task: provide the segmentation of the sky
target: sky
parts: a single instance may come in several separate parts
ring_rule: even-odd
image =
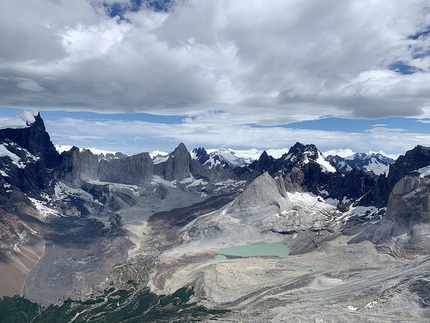
[[[182,141],[190,150],[196,147],[246,149],[288,148],[296,142],[313,143],[322,151],[334,149],[350,149],[355,152],[382,151],[391,154],[401,154],[418,145],[430,146],[430,6],[427,0],[181,0],[17,0],[0,2],[0,117],[15,115],[22,109],[39,111],[54,144],[132,153],[156,150],[172,151]]]

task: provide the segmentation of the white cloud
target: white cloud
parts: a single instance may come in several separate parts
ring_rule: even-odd
[[[429,62],[430,36],[410,37],[426,30],[430,16],[428,1],[318,0],[297,1],[263,0],[238,1],[234,0],[177,0],[168,12],[159,11],[143,6],[137,11],[124,13],[124,19],[109,17],[103,3],[121,2],[124,6],[131,5],[128,0],[115,1],[83,0],[23,0],[0,3],[0,105],[6,107],[92,111],[106,113],[139,111],[162,115],[185,115],[190,117],[184,124],[173,127],[150,124],[154,129],[146,135],[134,133],[136,144],[161,133],[164,140],[196,142],[195,135],[216,145],[228,146],[236,135],[239,139],[236,144],[246,144],[245,136],[254,136],[260,147],[284,147],[279,138],[294,138],[306,142],[330,140],[346,148],[348,140],[353,140],[355,150],[383,136],[383,140],[393,141],[379,129],[368,133],[347,135],[328,132],[315,132],[272,127],[304,120],[314,120],[328,115],[346,118],[377,118],[395,116],[430,118],[430,77]],[[398,62],[418,69],[415,74],[403,75],[388,68]],[[398,143],[389,143],[401,150],[410,144],[404,138]],[[97,129],[108,136],[107,128],[100,124]],[[415,143],[419,135],[411,133],[410,142]],[[167,129],[177,133],[164,136]],[[254,128],[253,124],[270,128]],[[390,135],[401,133],[390,130]],[[127,136],[133,130],[124,130]]]
[[[115,151],[132,154],[159,149],[171,151],[181,142],[185,143],[189,150],[197,147],[245,149],[256,148],[260,150],[266,149],[283,149],[288,148],[298,141],[304,143],[313,143],[322,151],[337,149],[339,153],[353,152],[383,151],[389,154],[396,154],[403,153],[417,145],[430,141],[430,134],[416,133],[406,133],[400,129],[388,129],[380,127],[361,133],[349,133],[337,131],[327,131],[303,129],[294,129],[282,127],[253,127],[245,125],[228,124],[224,125],[216,123],[210,126],[196,122],[189,122],[181,124],[165,124],[136,121],[96,121],[67,118],[56,121],[46,121],[47,129],[54,143],[62,145],[75,145],[81,148],[94,147],[102,150]]]
[[[126,12],[127,21],[108,17],[100,2],[39,0],[12,2],[0,7],[0,16],[2,47],[0,51],[0,73],[7,77],[22,77],[30,79],[46,90],[35,98],[34,94],[16,100],[15,93],[7,91],[7,84],[1,84],[0,104],[7,106],[33,106],[37,108],[54,108],[105,111],[144,111],[163,114],[199,115],[208,110],[224,110],[238,118],[250,119],[251,115],[262,124],[279,124],[278,118],[284,122],[317,118],[329,114],[346,117],[368,117],[398,115],[418,116],[423,113],[430,100],[429,88],[428,57],[415,58],[412,51],[430,47],[428,38],[407,39],[423,29],[428,21],[429,11],[425,0],[380,2],[359,0],[353,1],[260,1],[177,1],[177,5],[169,12],[155,12],[143,6],[138,12]],[[388,65],[398,60],[425,70],[411,75],[401,75],[387,69]],[[271,116],[262,118],[258,116],[267,112],[267,108],[272,109]]]
[[[31,79],[19,79],[17,86],[22,89],[32,91],[41,91],[45,89]]]

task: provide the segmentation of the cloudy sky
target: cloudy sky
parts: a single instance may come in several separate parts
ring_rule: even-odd
[[[383,151],[394,154],[402,153],[418,144],[430,145],[430,8],[428,0],[119,0],[14,0],[0,2],[0,116],[14,115],[20,108],[40,111],[54,144],[71,145],[132,153],[157,149],[171,151],[182,141],[190,149],[201,146],[208,148],[288,148],[297,141],[316,144],[322,151],[337,148],[349,148],[355,151]]]

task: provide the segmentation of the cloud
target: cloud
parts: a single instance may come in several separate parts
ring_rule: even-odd
[[[239,1],[227,0],[188,0],[172,2],[171,8],[158,10],[146,5],[136,7],[126,0],[121,0],[121,16],[111,17],[113,1],[22,0],[0,5],[0,105],[8,107],[32,107],[37,109],[88,110],[104,113],[139,111],[163,115],[187,115],[191,119],[207,119],[207,123],[215,122],[241,125],[244,132],[247,125],[274,126],[304,120],[314,120],[326,115],[348,118],[378,118],[392,116],[430,117],[430,39],[427,32],[430,12],[426,0],[378,2],[367,0],[290,1],[260,0]],[[408,74],[402,74],[398,67],[399,62],[410,67]],[[213,111],[223,111],[213,117]],[[19,78],[29,81],[15,82]]]
[[[71,118],[65,118],[58,120],[45,122],[48,131],[54,144],[67,145],[75,145],[81,148],[96,147],[101,150],[112,151],[119,151],[132,154],[159,149],[171,151],[181,142],[185,143],[188,149],[200,147],[210,148],[261,149],[287,149],[298,141],[304,143],[313,143],[322,151],[337,149],[359,152],[368,151],[382,151],[393,154],[403,153],[417,145],[430,141],[430,134],[422,133],[409,133],[401,129],[382,127],[374,127],[368,131],[350,133],[339,131],[326,131],[307,129],[293,129],[285,127],[262,127],[238,124],[224,124],[215,122],[211,124],[197,120],[187,120],[183,123],[174,124],[152,123],[139,121],[107,120],[87,120]]]
[[[41,91],[45,89],[31,79],[21,79],[17,85],[20,88],[25,90],[34,91]]]

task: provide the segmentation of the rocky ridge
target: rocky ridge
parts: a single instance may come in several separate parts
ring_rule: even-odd
[[[46,305],[68,297],[85,300],[111,286],[132,286],[131,280],[111,279],[116,265],[127,266],[145,260],[153,268],[145,283],[158,293],[172,293],[182,286],[195,286],[197,300],[206,306],[232,309],[231,319],[246,318],[245,322],[262,322],[282,320],[285,304],[289,292],[307,303],[306,294],[317,296],[323,309],[328,289],[332,300],[341,307],[348,298],[364,309],[355,318],[369,317],[372,313],[364,310],[372,297],[379,302],[392,291],[370,292],[371,286],[358,282],[357,275],[382,281],[387,278],[393,286],[406,287],[409,292],[398,296],[411,306],[424,306],[427,295],[419,283],[427,279],[425,275],[408,276],[402,282],[400,265],[407,264],[410,271],[430,269],[420,259],[429,253],[429,184],[430,149],[419,145],[399,158],[390,168],[389,174],[376,177],[363,170],[355,169],[343,173],[326,159],[315,146],[297,143],[279,159],[273,158],[265,152],[253,163],[234,168],[225,163],[207,163],[204,149],[190,153],[183,143],[162,159],[153,160],[149,154],[100,156],[75,147],[60,155],[55,151],[39,115],[25,117],[22,128],[0,129],[1,145],[0,232],[1,236],[0,257],[2,291],[6,293],[23,293],[26,297]],[[221,261],[213,258],[220,248],[249,244],[281,242],[289,246],[291,266],[282,259],[229,259]],[[400,321],[410,314],[403,306],[397,315],[385,307],[377,311],[387,322],[397,317]],[[348,321],[350,310],[347,305],[320,317]],[[249,307],[253,304],[261,310],[266,307],[268,301],[273,310],[258,314]],[[430,316],[423,310],[416,321],[424,321]],[[347,292],[343,285],[356,288],[357,294]],[[338,267],[329,259],[339,259]]]

